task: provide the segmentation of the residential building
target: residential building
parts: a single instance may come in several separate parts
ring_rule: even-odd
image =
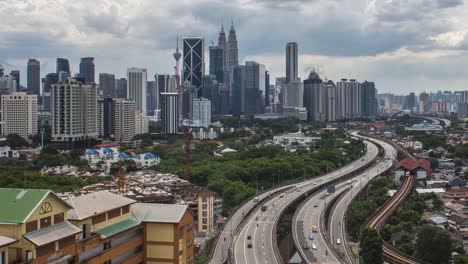
[[[198,233],[205,234],[211,234],[214,230],[214,205],[215,193],[211,192],[200,192],[197,197],[198,219]]]
[[[139,135],[148,133],[149,131],[149,122],[148,117],[144,114],[136,110],[135,113],[135,135]]]
[[[81,58],[81,61],[79,66],[80,74],[79,72],[79,77],[83,79],[84,83],[95,83],[95,69],[94,58],[92,57],[84,57],[86,58]]]
[[[337,120],[347,119],[351,119],[360,118],[361,116],[362,105],[361,84],[354,79],[346,80],[348,79],[341,79],[341,81],[337,83],[337,92],[336,96],[337,112]]]
[[[113,115],[113,124],[114,140],[122,142],[129,142],[133,140],[136,134],[136,120],[135,116],[136,108],[134,101],[127,100],[120,98],[114,100],[113,105],[114,110]]]
[[[180,95],[176,92],[163,92],[159,95],[161,95],[161,118],[162,134],[177,134],[179,122],[179,114],[178,116],[179,108],[179,102],[178,97]]]
[[[13,134],[17,134],[22,137],[28,139],[30,135],[34,135],[37,134],[38,125],[37,114],[37,95],[33,94],[27,94],[23,92],[15,92],[9,94],[1,95],[0,110],[0,127],[0,133],[4,135]]]
[[[136,109],[142,113],[146,113],[147,97],[146,99],[147,91],[147,70],[144,68],[129,68],[127,71],[127,95],[126,99],[135,101]]]
[[[8,93],[17,91],[16,81],[14,77],[6,75],[1,77],[0,78],[0,93]]]
[[[52,115],[52,142],[57,146],[64,149],[80,147],[88,147],[95,144],[95,141],[98,135],[98,108],[97,89],[96,84],[83,84],[75,78],[69,78],[67,82],[52,85],[51,101]]]
[[[156,82],[154,81],[148,81],[147,84],[147,90],[146,97],[147,103],[145,115],[149,116],[153,116],[155,113],[157,109],[156,106],[156,98],[159,97],[157,93],[157,89]]]
[[[204,127],[207,128],[210,126],[211,122],[211,101],[207,99],[202,97],[203,98],[195,98],[193,101],[193,121],[196,126]]]
[[[57,84],[59,80],[58,74],[54,73],[48,73],[43,80],[43,90],[41,100],[42,110],[46,112],[50,112],[51,110],[51,89],[53,84]]]
[[[328,108],[327,107],[327,92],[328,92],[319,76],[315,71],[311,71],[309,75],[308,79],[304,80],[303,93],[303,105],[307,111],[307,120],[310,122],[317,121],[321,122],[326,121]],[[287,98],[282,101],[288,103]],[[284,93],[288,94],[287,92]]]
[[[286,44],[286,83],[288,83],[295,82],[298,78],[298,47],[297,43],[293,42],[291,42]]]
[[[104,97],[106,98],[98,100],[98,135],[103,138],[110,138],[114,137],[115,129],[115,122],[117,115],[115,108],[115,103],[114,99],[109,97]]]
[[[40,63],[38,60],[34,59],[29,59],[27,65],[27,88],[29,93],[37,95],[39,97],[41,93],[40,92],[41,79],[40,74]],[[19,90],[19,85],[18,88]]]
[[[205,74],[204,49],[204,37],[187,37],[183,39],[183,73],[182,80],[183,82],[188,81],[191,87],[195,88],[195,97],[201,97],[203,93],[202,91],[203,83],[203,77]]]
[[[155,89],[155,96],[153,99],[153,104],[157,110],[162,110],[161,103],[161,93],[166,92],[170,92],[170,81],[171,76],[168,74],[155,74],[155,81],[156,85]],[[172,92],[174,92],[176,91],[176,87],[175,86]]]
[[[376,108],[376,91],[375,84],[372,82],[365,81],[365,82],[361,84],[361,103],[362,107],[361,112],[361,116],[364,117],[368,118],[372,120],[375,120],[377,106]],[[409,99],[415,101],[414,95],[414,93],[413,92],[413,97]],[[412,110],[414,107],[414,102],[410,106]]]
[[[4,147],[0,147],[0,158],[19,158],[20,156],[19,152],[20,151],[11,149],[11,147],[7,146],[2,146]]]
[[[332,82],[334,81],[328,80],[324,85],[325,91],[327,95],[326,102],[326,120],[329,122],[335,122],[336,120],[336,85]]]
[[[468,188],[466,187],[461,187],[463,188],[458,188],[446,189],[444,196],[444,197],[448,199],[459,200],[466,200],[468,197]]]
[[[281,85],[282,90],[281,93],[283,100],[282,98],[283,106],[294,107],[303,107],[304,99],[303,100],[304,90],[304,84],[299,80],[301,79],[296,79],[292,82]]]
[[[104,73],[100,73],[99,76],[99,86],[102,91],[103,97],[116,98],[116,83],[115,76],[114,74]]]

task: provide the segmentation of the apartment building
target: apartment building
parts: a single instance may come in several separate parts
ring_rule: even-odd
[[[214,201],[215,193],[211,192],[203,192],[198,195],[197,199],[198,211],[198,232],[208,234],[212,232],[214,228]]]
[[[1,95],[0,102],[0,123],[4,124],[0,126],[0,133],[4,135],[13,134],[17,134],[26,139],[31,135],[37,134],[38,127],[37,110],[37,95],[33,95],[22,92],[16,92],[8,94]]]
[[[194,262],[194,246],[193,213],[186,205],[140,204],[134,200],[106,191],[100,191],[64,200],[51,191],[45,190],[0,189],[0,197],[3,201],[0,212],[0,263],[57,263],[179,263],[188,264]]]

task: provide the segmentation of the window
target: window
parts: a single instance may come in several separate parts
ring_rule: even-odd
[[[111,242],[112,241],[107,241],[103,243],[103,250],[106,250],[111,248],[112,247]]]
[[[92,219],[92,223],[93,225],[96,224],[106,221],[106,214],[99,214],[101,215],[94,216]]]
[[[44,228],[50,226],[51,224],[51,216],[46,217],[42,218],[40,220],[40,228]]]
[[[30,232],[34,231],[38,229],[38,224],[37,220],[36,220],[26,223],[26,231],[27,233]]]
[[[202,211],[202,215],[203,217],[207,217],[207,211]]]
[[[0,264],[6,264],[6,255],[5,251],[2,251],[0,255]]]
[[[54,251],[55,253],[55,242],[54,242],[47,244],[43,246],[37,248],[36,251],[37,257],[45,256],[47,255],[51,255]]]
[[[202,209],[205,210],[207,209],[207,204],[202,204]]]
[[[32,260],[33,258],[33,256],[32,251],[28,250],[26,250],[26,259],[28,260]]]
[[[184,234],[184,228],[182,227],[180,228],[179,229],[179,239],[182,239]]]
[[[112,264],[112,260],[108,260],[103,263],[104,264]]]
[[[64,221],[64,214],[63,212],[61,213],[55,214],[54,217],[54,224],[56,224],[60,223]]]
[[[202,229],[205,230],[208,228],[207,225],[202,225]]]
[[[193,224],[189,224],[187,225],[186,226],[186,230],[187,232],[191,230],[193,228]]]
[[[119,208],[117,209],[115,209],[109,212],[108,213],[108,217],[106,218],[110,219],[120,216],[121,212],[121,209]]]

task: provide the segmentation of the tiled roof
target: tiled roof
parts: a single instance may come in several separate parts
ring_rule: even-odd
[[[146,222],[169,223],[179,223],[181,220],[188,207],[187,205],[167,204],[159,204],[141,203],[131,204],[131,210],[137,219],[141,222]]]
[[[71,236],[80,233],[81,229],[70,223],[68,221],[57,224],[44,228],[24,234],[23,237],[37,246],[42,246],[49,243]]]
[[[424,159],[414,160],[410,158],[407,158],[403,160],[396,163],[394,167],[396,168],[394,169],[402,168],[402,167],[409,171],[412,171],[418,168],[422,168],[427,171],[429,178],[431,175],[431,170],[430,163],[428,160]]]

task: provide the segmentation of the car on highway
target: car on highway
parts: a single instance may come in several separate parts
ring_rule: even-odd
[[[318,231],[318,229],[316,225],[313,225],[312,228],[312,232],[317,233]]]
[[[267,205],[263,205],[261,208],[261,211],[266,211],[267,209]]]
[[[251,236],[250,235],[246,237],[248,238],[246,239],[251,240]]]
[[[304,243],[302,247],[303,247],[304,250],[309,250],[310,248],[308,244],[306,243]]]
[[[317,206],[318,208],[318,204],[314,204],[315,209]]]
[[[336,242],[337,244],[341,244],[341,242],[340,238],[337,238]]]
[[[252,244],[250,242],[248,245],[247,243],[247,248],[252,248]]]
[[[260,201],[259,200],[259,198],[258,197],[254,197],[253,201],[256,202]]]
[[[309,237],[310,240],[314,240],[315,236],[313,232],[310,232]]]
[[[283,198],[284,196],[284,194],[282,194],[278,197]]]
[[[313,185],[317,185],[317,182],[315,181],[314,180]]]
[[[312,243],[312,249],[317,249],[317,247],[315,243]]]

